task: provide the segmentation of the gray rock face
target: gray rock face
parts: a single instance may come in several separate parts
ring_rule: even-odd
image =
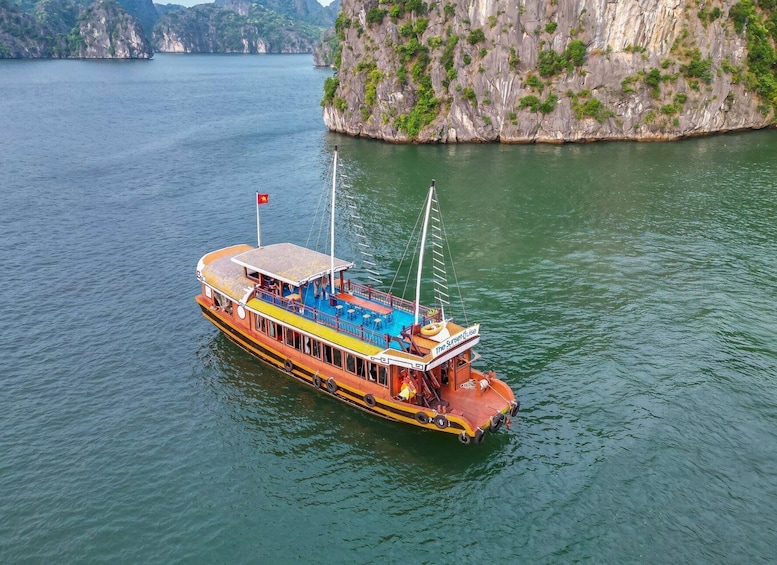
[[[332,67],[334,60],[335,52],[339,43],[333,29],[323,31],[320,39],[315,43],[312,54],[315,67]]]
[[[16,5],[7,0],[0,0],[0,58],[29,58],[52,57],[54,49],[51,42],[46,41],[47,27],[37,22],[35,18],[25,13]]]
[[[183,53],[268,53],[268,43],[260,37],[257,28],[242,20],[236,21],[232,14],[239,15],[238,9],[240,4],[248,6],[247,2],[240,3],[234,2],[229,10],[211,5],[203,5],[165,15],[156,25],[153,34],[155,49],[160,52]]]
[[[126,13],[115,0],[99,0],[85,11],[79,19],[77,27],[80,40],[74,57],[86,58],[148,59],[153,56],[153,52],[142,27],[138,20]]]
[[[195,6],[191,8],[167,13],[156,24],[153,31],[154,48],[160,52],[191,53],[244,53],[248,54],[279,53],[312,53],[314,38],[320,34],[320,30],[278,14],[247,0],[229,0],[223,8],[212,4]]]
[[[144,30],[146,37],[150,39],[153,27],[156,22],[160,17],[152,0],[118,0],[120,5],[124,8],[126,12],[134,16],[141,24]]]
[[[704,12],[694,0],[510,0],[442,0],[434,4],[388,0],[344,0],[337,27],[343,42],[337,89],[324,103],[323,120],[331,131],[401,142],[559,142],[624,139],[667,140],[709,133],[772,126],[775,112],[742,78],[747,70],[747,40],[727,16],[733,0],[712,1]]]
[[[6,0],[0,0],[0,58],[133,58],[150,59],[153,53],[139,22],[113,0],[99,0],[88,8],[70,0],[41,0],[31,7],[34,15],[28,14]]]

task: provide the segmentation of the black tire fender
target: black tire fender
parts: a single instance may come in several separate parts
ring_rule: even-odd
[[[458,436],[459,442],[465,445],[467,445],[471,442],[470,436],[467,435],[465,431],[462,431]]]
[[[364,401],[367,406],[371,408],[375,407],[376,405],[376,401],[373,395],[369,393],[364,396]]]
[[[480,445],[483,443],[485,436],[485,431],[479,428],[477,429],[475,436],[475,444]]]
[[[317,372],[313,377],[312,381],[313,385],[317,388],[320,388],[321,386],[321,379]]]
[[[423,411],[419,411],[414,414],[414,417],[417,422],[424,425],[428,424],[430,420],[429,416],[424,412]]]
[[[489,427],[491,432],[497,432],[502,425],[505,419],[504,414],[498,413],[491,418],[490,425]]]
[[[511,407],[509,412],[511,417],[515,417],[518,413],[520,408],[520,403],[516,401],[514,401]]]
[[[290,359],[286,359],[284,362],[284,369],[285,371],[290,373],[293,371],[294,367],[293,363]]]
[[[448,420],[444,415],[438,414],[432,420],[435,425],[439,428],[441,429],[445,429],[447,428],[449,424]]]
[[[335,394],[337,392],[338,388],[336,381],[332,378],[331,377],[327,380],[326,385],[327,389],[331,394]]]

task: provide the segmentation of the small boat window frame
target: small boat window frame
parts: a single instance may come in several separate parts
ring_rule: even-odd
[[[311,355],[312,357],[320,360],[322,351],[321,344],[318,340],[313,339],[312,342],[312,351]]]
[[[345,368],[347,372],[354,374],[357,372],[356,356],[346,352],[346,363]]]

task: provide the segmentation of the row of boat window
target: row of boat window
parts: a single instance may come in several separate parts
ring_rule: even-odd
[[[388,374],[387,367],[372,362],[319,341],[280,324],[269,320],[256,313],[256,329],[261,332],[305,354],[338,368],[343,369],[363,379],[378,383],[383,386],[388,387]]]

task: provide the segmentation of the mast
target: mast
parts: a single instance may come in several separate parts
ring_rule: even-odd
[[[427,231],[432,199],[435,187],[435,181],[432,180],[426,205],[425,215],[421,239],[421,243],[419,255],[418,271],[417,276],[415,309],[414,316],[415,324],[419,324],[420,298],[420,293],[422,273],[424,251],[426,240]]]
[[[331,203],[330,239],[330,296],[335,296],[335,268],[334,264],[335,244],[335,202],[336,180],[338,153],[337,146],[335,146],[334,155],[333,173],[332,178]]]

